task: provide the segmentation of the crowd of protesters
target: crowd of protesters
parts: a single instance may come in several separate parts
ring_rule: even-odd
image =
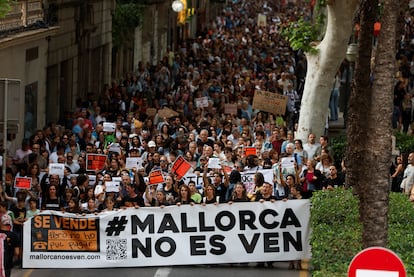
[[[282,5],[277,1],[239,1],[231,2],[215,20],[211,21],[205,29],[199,32],[196,39],[185,41],[174,50],[168,49],[164,59],[155,65],[140,63],[137,69],[106,86],[102,93],[89,93],[86,99],[78,99],[76,109],[58,122],[49,124],[23,140],[20,148],[10,153],[4,163],[6,170],[6,185],[1,193],[3,212],[9,209],[14,230],[21,235],[23,221],[45,209],[86,214],[131,207],[230,203],[244,201],[271,201],[310,198],[313,191],[345,186],[344,169],[335,166],[328,136],[317,137],[310,133],[306,142],[295,138],[295,134],[306,72],[306,58],[300,51],[293,51],[280,34],[282,27],[302,16],[311,17],[311,6],[304,5]],[[288,96],[286,115],[278,115],[254,109],[252,105],[255,89]],[[180,155],[192,165],[191,171],[203,177],[202,186],[179,179],[170,171],[174,162]],[[107,164],[101,170],[87,171],[87,157],[91,154],[107,154]],[[247,191],[241,177],[243,170],[255,170],[253,191]],[[160,169],[164,174],[164,183],[153,186],[147,185],[149,173]],[[27,190],[13,188],[15,177],[31,177],[31,188]],[[64,163],[64,176],[49,174],[49,164]],[[291,156],[294,160],[293,172],[283,171],[280,160]],[[144,162],[135,168],[126,168],[127,157],[140,157]],[[120,179],[120,190],[107,192],[105,183]],[[210,158],[219,158],[222,169],[212,169],[208,167]],[[261,169],[272,169],[273,177],[271,182],[264,179]],[[237,113],[226,113],[225,104],[237,104]],[[266,24],[258,24],[258,13],[266,15]],[[256,154],[245,155],[245,147],[255,147]],[[104,128],[104,123],[116,123],[113,131]],[[200,106],[197,99],[208,98],[207,105]],[[404,80],[407,88],[411,81]],[[230,172],[223,169],[230,166]]]

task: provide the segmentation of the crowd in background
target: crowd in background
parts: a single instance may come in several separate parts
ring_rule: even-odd
[[[241,1],[233,1],[194,39],[182,42],[177,49],[168,49],[163,60],[154,65],[140,63],[137,69],[106,86],[102,93],[89,93],[86,99],[78,99],[76,109],[58,122],[51,123],[24,140],[19,149],[9,154],[3,164],[6,168],[6,183],[1,194],[0,213],[6,213],[9,208],[14,230],[21,235],[23,222],[43,209],[57,210],[81,214],[95,213],[122,208],[132,207],[222,203],[244,201],[271,201],[310,198],[313,191],[345,186],[345,168],[337,166],[342,161],[333,161],[333,151],[327,136],[316,137],[310,133],[306,142],[295,138],[306,71],[306,58],[300,51],[293,51],[280,34],[282,27],[302,16],[311,19],[311,7],[306,5],[281,5],[276,1]],[[399,55],[401,77],[396,87],[395,102],[397,113],[395,124],[401,123],[406,132],[410,123],[405,118],[406,98],[411,102],[412,74],[408,67],[413,65],[407,51]],[[288,96],[286,114],[278,115],[254,109],[252,103],[255,89]],[[174,161],[181,156],[192,165],[192,171],[203,179],[202,186],[179,179],[170,171]],[[87,157],[91,154],[108,155],[104,169],[87,171]],[[154,170],[162,170],[165,183],[148,187],[148,175]],[[254,171],[254,191],[247,191],[240,175],[246,170]],[[30,190],[13,188],[15,177],[32,177]],[[49,174],[49,164],[65,164],[64,176]],[[143,161],[141,166],[126,169],[127,157],[140,157]],[[288,157],[294,160],[293,170],[285,172],[281,160]],[[107,192],[105,183],[120,180],[120,190]],[[208,167],[210,158],[219,158],[222,169],[212,169]],[[234,114],[225,112],[225,104],[237,104],[237,110]],[[272,169],[272,181],[264,180],[263,169]],[[266,24],[258,26],[258,13],[266,15]],[[109,131],[103,127],[105,122],[115,122],[115,130]],[[256,154],[245,155],[246,147],[255,147]],[[199,107],[197,99],[208,98],[207,105]],[[331,120],[337,120],[336,107],[331,108]],[[399,167],[395,176],[404,171]]]

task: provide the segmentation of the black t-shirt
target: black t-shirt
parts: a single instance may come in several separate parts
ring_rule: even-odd
[[[42,205],[43,209],[50,210],[60,211],[61,207],[60,197],[55,199],[46,199],[46,200]]]
[[[264,197],[261,193],[257,193],[255,201],[258,201],[262,199],[266,201],[276,200],[276,197],[272,195],[268,197]]]
[[[145,206],[143,198],[137,194],[135,195],[137,196],[132,197],[128,195],[127,195],[123,198],[121,203],[121,207],[133,207],[137,205],[141,207],[143,207]]]
[[[221,184],[217,186],[215,192],[217,194],[215,195],[220,197],[220,203],[224,203],[226,202],[226,198],[227,188],[222,182]]]
[[[23,224],[25,217],[26,219],[26,209],[25,207],[21,208],[19,208],[16,206],[15,206],[11,208],[11,212],[13,213],[15,219],[19,219]],[[23,226],[18,224],[13,224],[14,231],[19,232],[21,232],[23,228]]]

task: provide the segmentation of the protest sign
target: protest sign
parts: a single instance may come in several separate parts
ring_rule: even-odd
[[[30,177],[15,177],[14,184],[14,188],[25,189],[29,190],[30,188],[31,190],[31,186],[32,178]]]
[[[115,132],[116,128],[116,127],[115,123],[111,122],[103,122],[103,131],[106,132]]]
[[[161,170],[152,170],[148,176],[149,180],[148,182],[148,185],[155,185],[164,183],[164,178],[163,174]]]
[[[96,154],[87,154],[86,169],[88,171],[90,171],[103,170],[105,166],[107,157],[106,155]]]
[[[253,108],[256,109],[272,113],[276,115],[284,115],[286,111],[286,107],[288,99],[288,97],[275,93],[264,91],[259,90],[255,90],[255,92],[253,100]]]
[[[127,169],[138,168],[142,167],[143,161],[141,157],[127,157],[125,166]]]
[[[182,156],[179,156],[174,162],[173,166],[172,164],[171,172],[176,175],[178,180],[181,180],[187,173],[191,168],[191,164],[186,161]]]
[[[259,202],[223,204],[167,206],[163,208],[145,207],[103,212],[97,215],[89,214],[80,217],[73,214],[54,211],[45,211],[24,222],[23,257],[23,268],[88,268],[161,266],[276,261],[310,259],[310,247],[309,243],[310,233],[310,200],[282,201],[258,203]]]
[[[59,177],[63,177],[64,175],[64,169],[65,165],[60,163],[52,163],[50,164],[49,165],[49,174],[52,175],[59,175]]]
[[[105,191],[108,192],[119,192],[120,187],[120,183],[117,181],[106,181],[105,184],[105,188],[106,186]]]

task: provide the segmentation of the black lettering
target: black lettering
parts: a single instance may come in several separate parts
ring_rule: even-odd
[[[151,238],[146,238],[145,241],[145,246],[137,239],[132,239],[132,258],[137,258],[138,256],[138,248],[145,257],[150,257],[152,256],[151,249]]]
[[[158,230],[158,233],[163,233],[168,230],[173,232],[174,233],[179,233],[179,230],[171,214],[167,213],[166,213],[163,218],[160,224],[160,226]]]
[[[223,211],[216,215],[215,221],[217,228],[218,228],[223,231],[228,231],[234,228],[236,221],[235,217],[231,212],[227,211]],[[223,217],[227,217],[229,218],[229,222],[227,226],[222,224],[221,220],[222,220]]]
[[[226,252],[226,248],[225,244],[222,243],[220,243],[224,241],[225,237],[221,235],[213,235],[210,239],[209,241],[211,246],[217,248],[214,248],[210,249],[210,253],[214,255],[221,255],[225,253]]]
[[[245,183],[251,182],[252,180],[250,175],[242,175],[242,182]]]
[[[195,227],[188,227],[187,224],[187,214],[185,213],[181,213],[181,231],[184,232],[197,232],[197,228]]]
[[[275,217],[279,214],[274,210],[268,209],[265,210],[263,210],[259,216],[259,221],[261,225],[262,226],[267,229],[274,229],[278,227],[279,223],[277,220],[276,222],[276,220],[271,223],[267,223],[265,219],[267,215],[271,215]]]
[[[258,240],[260,236],[260,233],[255,233],[252,238],[251,243],[248,242],[244,234],[238,234],[238,236],[240,240],[241,241],[243,246],[247,253],[253,253],[254,250]]]
[[[205,219],[205,214],[204,212],[200,212],[199,215],[200,232],[216,231],[215,230],[214,226],[206,226]]]
[[[264,238],[264,251],[265,253],[278,252],[280,251],[280,248],[277,246],[278,244],[279,233],[265,233],[263,234]]]
[[[204,242],[206,238],[205,236],[190,236],[190,242],[191,252],[191,256],[195,256],[206,255],[205,244]],[[204,241],[202,242],[197,242],[199,241]]]
[[[291,225],[295,226],[296,227],[301,227],[301,225],[293,210],[291,208],[287,208],[285,211],[285,212],[282,219],[280,228],[286,228],[286,226]]]
[[[155,250],[159,256],[166,257],[168,257],[174,254],[176,250],[176,245],[173,239],[168,237],[162,237],[157,240],[155,244]],[[161,246],[164,242],[170,245],[170,246],[169,250],[165,251],[164,252]]]
[[[240,230],[246,230],[246,225],[250,227],[251,230],[256,230],[257,228],[254,224],[256,217],[253,211],[247,210],[241,210],[239,211],[240,225]]]
[[[141,221],[139,217],[135,215],[132,215],[131,218],[132,223],[131,224],[131,233],[133,234],[137,234],[137,225],[141,231],[144,232],[144,231],[148,226],[149,228],[148,232],[151,234],[155,233],[154,232],[154,215],[152,214],[150,214],[146,216],[144,221]]]
[[[303,251],[303,247],[301,237],[301,231],[296,231],[296,239],[288,232],[284,232],[282,233],[283,239],[283,250],[284,252],[288,252],[290,251],[289,244],[292,244],[296,251]]]

